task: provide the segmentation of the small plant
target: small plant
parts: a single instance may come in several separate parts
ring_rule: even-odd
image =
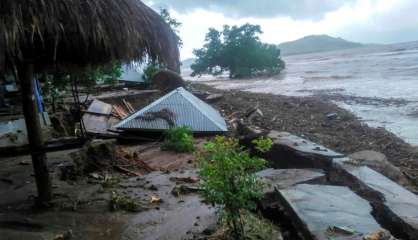
[[[201,186],[207,201],[213,204],[219,205],[223,211],[223,218],[232,232],[235,239],[244,239],[245,232],[241,216],[241,210],[250,210],[255,209],[256,205],[254,200],[261,196],[263,188],[263,184],[256,176],[254,172],[263,168],[267,162],[263,159],[250,156],[249,152],[240,147],[236,139],[217,136],[215,140],[206,144],[203,151],[196,153],[200,166],[199,174],[202,181]],[[255,142],[257,148],[263,151],[267,151],[268,147],[265,140],[259,140]]]
[[[242,222],[245,233],[246,234],[244,239],[249,240],[273,240],[282,239],[280,229],[267,219],[263,218],[263,216],[252,213],[248,211],[241,211],[242,218]],[[229,240],[232,238],[228,234],[228,229],[227,223],[221,222],[220,229],[207,239]]]
[[[104,179],[102,180],[101,184],[103,188],[112,188],[114,187],[121,182],[121,178],[119,177],[114,177],[105,175]]]
[[[170,150],[178,152],[192,152],[194,149],[193,140],[193,136],[192,132],[189,127],[184,126],[182,127],[177,127],[171,128],[166,132],[165,137],[165,141],[162,147],[162,149],[166,150]]]
[[[256,149],[261,152],[265,152],[269,151],[272,147],[273,143],[272,139],[267,137],[261,137],[259,138],[252,141],[252,142],[255,146]]]
[[[112,211],[123,210],[133,212],[137,212],[141,210],[141,207],[139,203],[134,199],[128,196],[122,195],[119,193],[114,191],[111,193],[110,208]]]

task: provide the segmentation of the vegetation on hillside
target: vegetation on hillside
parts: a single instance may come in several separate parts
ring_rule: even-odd
[[[345,40],[341,38],[336,38],[326,35],[310,35],[294,41],[286,42],[282,43],[278,45],[281,50],[282,55],[286,56],[287,55],[303,54],[310,53],[331,51],[338,50],[354,48],[366,46],[362,44]]]
[[[211,28],[206,36],[203,48],[193,51],[197,58],[195,63],[191,65],[193,71],[192,76],[205,74],[218,75],[228,70],[230,78],[238,78],[249,77],[260,74],[266,74],[270,75],[277,74],[285,67],[285,63],[280,57],[280,50],[276,45],[263,43],[260,40],[259,36],[262,32],[259,25],[246,24],[241,26],[232,26],[225,25],[222,32]]]

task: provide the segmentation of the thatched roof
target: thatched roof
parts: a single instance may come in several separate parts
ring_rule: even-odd
[[[176,35],[157,13],[138,0],[0,0],[0,71],[4,69],[6,64],[15,64],[23,60],[32,60],[39,67],[55,65],[61,66],[72,65],[102,64],[114,60],[120,60],[124,62],[129,62],[133,60],[141,60],[147,55],[166,64],[170,69],[177,69],[179,62],[179,55]]]

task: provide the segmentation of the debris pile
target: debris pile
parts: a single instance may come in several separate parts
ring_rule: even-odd
[[[121,147],[119,146],[116,151],[117,159],[117,163],[114,167],[121,172],[131,176],[141,176],[146,173],[148,173],[153,171],[155,170],[151,167],[144,161],[140,158],[138,153],[134,152],[132,153],[125,150]]]

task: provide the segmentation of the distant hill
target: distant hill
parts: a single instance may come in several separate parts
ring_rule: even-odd
[[[310,35],[294,41],[285,42],[278,45],[281,50],[281,53],[283,56],[288,55],[302,54],[309,53],[321,52],[354,48],[368,46],[360,43],[352,42],[345,40],[341,38],[336,38],[326,35]]]

